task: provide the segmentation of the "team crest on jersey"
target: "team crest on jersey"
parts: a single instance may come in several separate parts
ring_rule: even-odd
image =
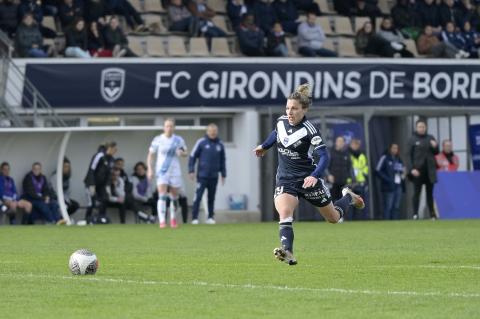
[[[288,137],[284,137],[283,142],[284,145],[287,145],[289,141],[289,138]]]
[[[113,103],[120,98],[123,92],[125,84],[125,70],[118,68],[107,68],[102,71],[101,78],[101,94],[104,100],[109,103]]]

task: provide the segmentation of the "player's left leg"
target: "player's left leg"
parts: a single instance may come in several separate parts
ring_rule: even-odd
[[[218,182],[218,178],[209,178],[207,186],[208,196],[208,216],[207,223],[210,224],[215,224],[214,213],[214,204],[216,192],[216,190]]]
[[[293,214],[295,209],[298,204],[298,198],[292,194],[286,193],[281,193],[276,196],[274,201],[275,207],[279,214],[279,234],[281,245],[281,247],[274,250],[274,254],[276,258],[291,265],[296,265],[297,262],[293,255],[293,243],[294,239],[293,222]]]
[[[166,221],[165,223],[166,217],[166,213],[167,207],[166,209],[167,193],[167,189],[168,185],[163,183],[158,185],[157,186],[158,194],[159,198],[157,203],[157,207],[159,223],[159,227],[161,228],[165,228],[166,226]]]
[[[173,228],[177,228],[176,212],[178,208],[178,206],[179,188],[171,186],[170,186],[169,190],[170,204],[169,211],[170,209],[170,226]]]

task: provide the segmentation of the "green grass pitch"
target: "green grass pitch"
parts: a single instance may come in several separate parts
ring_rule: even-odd
[[[480,221],[443,221],[363,222],[334,225],[323,223],[295,223],[295,254],[299,262],[298,266],[289,266],[273,259],[272,250],[278,243],[278,226],[273,223],[229,225],[183,225],[177,229],[160,229],[155,225],[116,225],[85,227],[65,227],[45,226],[0,228],[0,318],[263,318],[463,318],[480,318]],[[96,276],[72,276],[67,267],[69,255],[78,248],[89,248],[98,255],[100,266]]]

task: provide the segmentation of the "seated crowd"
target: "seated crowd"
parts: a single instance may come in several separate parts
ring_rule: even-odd
[[[86,223],[109,223],[110,219],[107,213],[108,208],[118,209],[120,222],[125,224],[128,210],[133,212],[136,222],[155,223],[158,195],[152,182],[146,177],[146,164],[142,162],[135,163],[131,177],[124,171],[124,160],[120,158],[114,158],[117,148],[113,141],[99,147],[90,164],[84,183],[88,194],[85,217]],[[48,224],[64,224],[65,220],[61,217],[57,194],[57,173],[55,170],[47,179],[42,170],[42,165],[38,162],[33,163],[31,171],[26,174],[22,182],[22,192],[18,193],[16,183],[10,175],[10,164],[4,161],[0,166],[0,218],[2,219],[6,216],[10,224],[33,224],[41,222]],[[62,183],[64,201],[68,214],[72,215],[80,209],[80,204],[71,197],[70,179],[72,170],[70,161],[66,157],[63,162]],[[181,208],[183,222],[187,221],[188,209],[186,197],[181,195],[179,202]],[[18,214],[22,214],[22,220],[17,220]]]
[[[480,2],[472,0],[397,0],[390,9],[390,1],[383,0],[173,0],[16,0],[0,0],[0,28],[14,40],[18,57],[44,57],[61,54],[70,57],[86,58],[97,57],[133,57],[141,54],[129,47],[129,35],[180,35],[188,38],[205,37],[209,51],[212,47],[212,38],[229,38],[233,50],[247,56],[317,56],[332,57],[344,54],[338,37],[346,38],[354,44],[355,55],[364,56],[399,57],[411,57],[418,54],[433,57],[458,58],[477,58],[480,45],[479,20]],[[340,32],[335,18],[347,16],[350,31]],[[57,53],[57,45],[45,44],[44,39],[54,39],[63,36],[65,44]],[[52,17],[58,26],[55,30],[44,22],[47,17]],[[408,46],[408,41],[413,41],[415,50]],[[148,8],[153,1],[157,9]],[[328,19],[320,23],[319,17]],[[323,3],[325,7],[321,10],[319,3]]]

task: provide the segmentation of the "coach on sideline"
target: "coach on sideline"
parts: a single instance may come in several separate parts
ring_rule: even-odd
[[[198,224],[199,205],[206,187],[208,193],[208,215],[207,224],[215,224],[214,213],[214,204],[216,189],[220,172],[222,185],[224,184],[226,175],[225,158],[225,151],[223,143],[218,137],[218,126],[212,123],[207,126],[206,136],[198,140],[193,148],[189,158],[189,175],[192,180],[195,180],[195,165],[198,158],[197,177],[197,183],[196,192],[193,205],[192,218],[192,224]]]

